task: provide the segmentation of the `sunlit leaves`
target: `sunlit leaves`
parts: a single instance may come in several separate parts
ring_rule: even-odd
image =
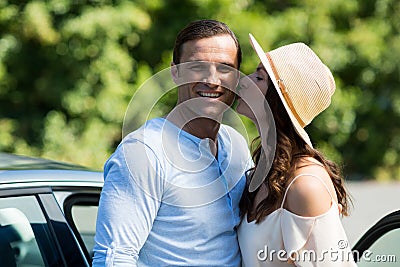
[[[25,20],[23,30],[25,35],[29,38],[36,39],[44,45],[48,45],[55,44],[60,38],[59,34],[53,26],[51,14],[49,12],[44,1],[32,1],[25,6],[24,15],[23,19]]]
[[[89,7],[83,8],[83,13],[76,17],[66,22],[63,31],[67,37],[71,35],[78,35],[85,39],[99,38],[99,36],[107,36],[108,39],[117,40],[122,37],[126,37],[133,29],[145,30],[149,28],[151,22],[149,16],[144,12],[138,8],[136,6],[133,2],[125,1],[117,6],[111,6],[107,5],[98,7]]]

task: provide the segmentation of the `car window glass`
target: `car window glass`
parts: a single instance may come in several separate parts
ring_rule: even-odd
[[[72,206],[71,211],[73,221],[91,257],[93,256],[94,238],[96,226],[96,222],[98,206],[90,205],[86,205],[76,204]]]
[[[45,217],[44,217],[39,205],[34,197],[30,196],[25,196],[19,197],[0,198],[0,252],[1,266],[28,266],[32,267],[39,266],[44,266],[44,261],[41,254],[38,240],[32,225],[42,224],[46,223]]]
[[[388,267],[396,266],[396,262],[400,262],[400,253],[399,249],[400,239],[400,229],[395,229],[388,232],[382,236],[376,241],[372,244],[370,248],[360,257],[360,261],[357,263],[359,267],[371,266]]]

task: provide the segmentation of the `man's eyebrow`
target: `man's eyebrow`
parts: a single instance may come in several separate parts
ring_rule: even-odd
[[[185,62],[181,62],[184,63],[196,63],[196,62],[208,64],[213,64],[217,63],[218,64],[227,66],[231,67],[235,69],[237,69],[237,68],[234,63],[224,62],[216,62],[200,60],[189,60]]]
[[[220,64],[228,66],[233,68],[236,69],[236,66],[234,64],[225,62],[221,62],[223,63],[218,63]]]

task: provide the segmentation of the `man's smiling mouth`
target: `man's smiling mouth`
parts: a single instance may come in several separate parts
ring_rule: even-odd
[[[223,94],[220,93],[216,93],[202,92],[198,92],[198,94],[202,97],[217,98]]]

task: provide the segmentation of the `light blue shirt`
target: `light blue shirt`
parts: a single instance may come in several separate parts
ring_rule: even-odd
[[[245,185],[245,171],[250,168],[251,160],[245,139],[235,129],[222,124],[218,134],[218,153],[217,160],[211,153],[208,139],[200,139],[180,129],[165,119],[158,118],[149,121],[139,129],[126,136],[113,154],[106,163],[104,169],[105,182],[100,199],[96,229],[93,266],[240,266],[241,258],[237,238],[236,229],[240,221],[238,205]]]

